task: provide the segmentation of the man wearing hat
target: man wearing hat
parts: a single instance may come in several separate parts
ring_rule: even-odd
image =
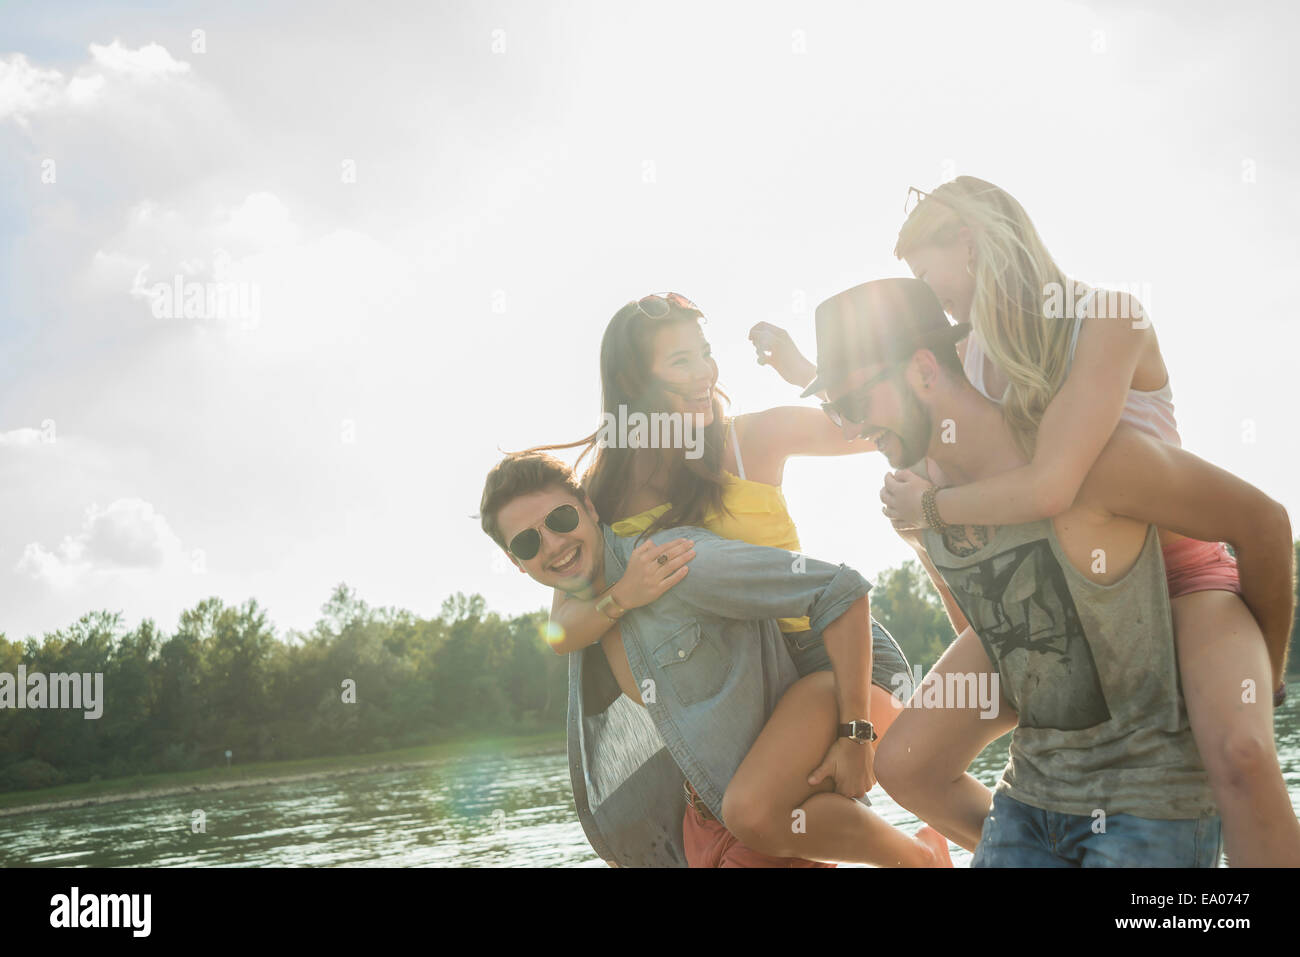
[[[958,634],[877,755],[877,779],[904,805],[974,854],[973,866],[1217,866],[1222,847],[1220,818],[1192,736],[1180,688],[1159,527],[1206,541],[1227,541],[1252,560],[1242,566],[1243,590],[1275,603],[1268,614],[1293,612],[1291,532],[1284,510],[1257,489],[1196,457],[1121,423],[1092,468],[1071,508],[1053,519],[999,527],[946,525],[930,507],[927,526],[910,537],[942,595]],[[849,438],[870,437],[895,469],[913,467],[938,487],[973,482],[1027,463],[996,406],[966,380],[954,346],[967,329],[950,324],[929,286],[916,279],[886,279],[859,285],[827,300],[816,309],[817,375],[804,394],[825,391],[824,409]],[[1013,727],[1008,764],[993,792],[967,773],[939,789],[916,789],[918,764],[971,754]],[[970,701],[943,700],[942,690],[962,687],[944,678],[997,670],[1004,699],[998,717],[983,721]]]

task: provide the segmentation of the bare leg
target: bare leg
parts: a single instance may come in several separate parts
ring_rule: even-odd
[[[888,739],[882,741],[874,763],[878,781],[891,797],[958,845],[974,852],[992,802],[992,792],[966,771],[985,746],[1015,726],[1019,718],[1009,702],[1000,695],[995,716],[984,718],[978,706],[926,708],[917,707],[931,681],[943,682],[943,674],[991,674],[994,670],[976,634],[968,628],[949,646],[913,696],[909,706],[895,722]]]
[[[1221,814],[1226,853],[1232,866],[1300,866],[1300,829],[1283,780],[1274,742],[1271,667],[1263,637],[1253,616],[1237,594],[1224,591],[1205,591],[1182,596],[1172,602],[1180,675],[1190,723]],[[1253,682],[1253,700],[1246,690],[1247,681]]]
[[[864,863],[885,866],[948,866],[946,845],[937,834],[927,840],[910,837],[858,802],[834,792],[830,780],[815,788],[806,783],[809,773],[818,766],[835,737],[838,716],[832,673],[818,672],[801,679],[787,690],[729,785],[723,800],[724,824],[741,842],[765,855],[831,862]],[[881,737],[901,711],[887,690],[871,687],[871,719]]]

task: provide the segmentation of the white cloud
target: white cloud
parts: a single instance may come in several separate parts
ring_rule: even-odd
[[[108,76],[130,81],[140,80],[149,81],[188,74],[191,68],[189,63],[174,59],[164,47],[152,42],[134,51],[115,39],[108,45],[90,44],[91,62],[81,66],[73,76],[67,77],[58,69],[43,69],[32,65],[22,53],[0,57],[0,122],[11,117],[21,126],[27,128],[29,118],[33,115],[66,107],[81,108],[101,101],[108,85]]]
[[[268,192],[258,192],[249,195],[236,207],[223,217],[224,221],[217,228],[231,239],[240,241],[257,249],[263,249],[296,243],[301,231],[291,220],[288,208],[277,196]]]
[[[75,106],[80,106],[88,104],[96,100],[104,89],[106,81],[102,74],[74,76],[69,82],[66,89],[66,96],[69,103]]]
[[[94,252],[86,277],[98,300],[132,298],[140,303],[138,316],[147,317],[159,283],[171,288],[179,275],[185,285],[245,284],[256,297],[258,318],[253,322],[205,323],[208,332],[219,329],[247,340],[247,347],[256,352],[298,354],[309,346],[355,341],[393,310],[386,307],[400,296],[408,298],[402,316],[420,305],[421,290],[410,278],[411,263],[405,254],[363,232],[340,226],[312,235],[298,223],[286,204],[273,193],[259,190],[231,204],[217,202],[206,193],[188,199],[182,208],[149,200],[140,201],[126,213],[122,227]],[[244,335],[251,328],[258,329],[255,336]]]
[[[40,429],[26,427],[0,433],[0,446],[32,446],[42,443],[42,433]]]
[[[134,297],[149,299],[153,282],[171,283],[176,274],[199,281],[244,278],[249,257],[268,251],[285,251],[299,244],[303,233],[284,204],[276,195],[264,191],[250,194],[230,208],[197,197],[185,204],[185,210],[146,199],[135,204],[125,215],[123,225],[93,256],[89,275],[104,295],[128,294]]]
[[[109,45],[103,46],[91,43],[89,49],[95,62],[106,69],[116,73],[145,78],[186,73],[190,70],[190,63],[175,60],[165,48],[155,43],[151,43],[136,50],[125,48],[116,37]]]
[[[28,543],[15,569],[55,588],[79,584],[89,576],[100,576],[136,572],[151,572],[177,566],[183,559],[181,544],[164,517],[149,503],[137,498],[122,498],[103,508],[93,504],[87,509],[82,528],[77,534],[67,536],[51,551],[37,542]]]
[[[58,70],[46,70],[32,66],[23,54],[15,54],[0,59],[0,121],[12,116],[21,124],[25,123],[27,116],[58,102],[65,92],[66,86],[63,76]]]

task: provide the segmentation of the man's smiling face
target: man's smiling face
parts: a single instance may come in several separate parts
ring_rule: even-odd
[[[844,399],[844,411],[864,420],[860,423],[850,422],[846,416],[841,431],[847,441],[860,437],[871,438],[893,468],[906,468],[921,460],[929,446],[932,430],[929,410],[917,400],[905,376],[905,367],[900,367],[892,374],[870,386],[863,387],[885,371],[885,366],[878,364],[872,367],[856,371],[827,392],[827,401],[834,402]]]
[[[603,574],[604,543],[593,507],[558,485],[516,497],[501,507],[497,514],[498,525],[508,546],[523,532],[533,529],[540,537],[540,547],[532,558],[522,559],[510,552],[512,562],[540,584],[570,593],[583,592]],[[557,532],[546,524],[546,520],[556,509],[567,505],[577,510],[578,524],[571,532]]]

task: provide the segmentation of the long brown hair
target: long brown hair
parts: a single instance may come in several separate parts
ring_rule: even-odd
[[[662,412],[670,408],[667,389],[651,374],[654,334],[670,323],[700,322],[703,314],[669,301],[669,313],[660,319],[651,319],[633,301],[619,309],[608,323],[602,339],[600,357],[602,412],[618,420],[620,405],[626,408],[626,414]],[[703,453],[697,458],[687,458],[684,448],[668,465],[667,499],[672,506],[646,529],[642,538],[662,529],[702,524],[709,513],[727,513],[722,497],[728,480],[720,466],[726,439],[720,397],[730,399],[714,384],[713,420],[703,431]],[[575,473],[583,459],[594,450],[593,459],[581,482],[602,521],[608,525],[619,518],[615,511],[627,496],[636,454],[654,456],[653,478],[666,461],[656,449],[623,448],[617,443],[601,444],[598,431],[573,443],[534,447],[530,452],[585,447],[574,466]]]

